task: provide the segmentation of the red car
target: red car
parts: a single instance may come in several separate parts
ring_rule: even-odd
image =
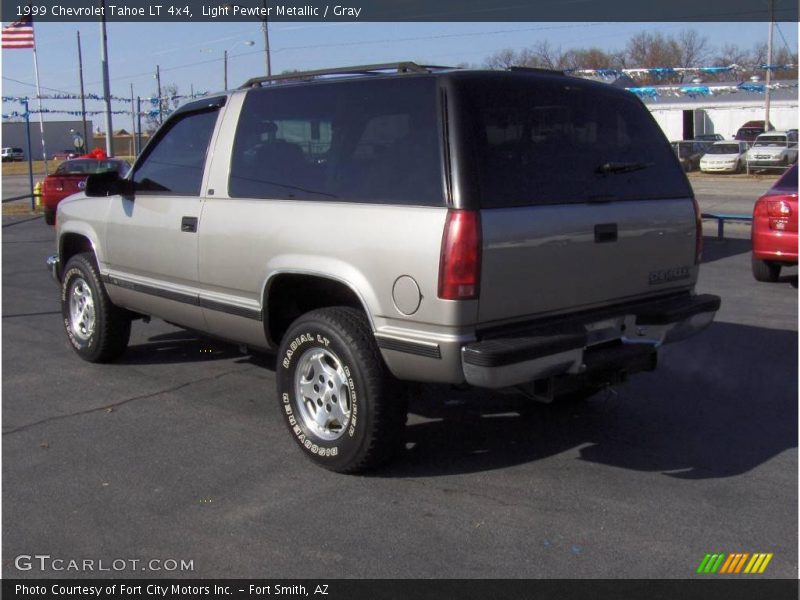
[[[112,171],[116,171],[122,176],[126,175],[130,167],[129,163],[120,159],[99,159],[81,157],[61,163],[53,174],[47,176],[44,180],[42,188],[42,200],[45,222],[49,225],[55,225],[56,210],[58,203],[64,198],[72,194],[79,192],[84,189],[86,180],[90,174]]]
[[[778,280],[782,266],[795,265],[798,261],[798,168],[796,163],[773,186],[766,194],[759,198],[754,207],[752,231],[752,271],[756,280],[773,282]]]

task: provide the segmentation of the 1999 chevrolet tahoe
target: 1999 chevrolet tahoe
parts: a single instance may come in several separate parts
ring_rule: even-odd
[[[112,361],[126,350],[133,319],[149,316],[254,348],[276,351],[277,400],[290,434],[312,461],[340,473],[369,469],[389,458],[401,442],[407,412],[401,381],[435,382],[491,388],[518,387],[544,402],[567,392],[589,394],[627,374],[655,368],[659,346],[694,334],[713,322],[720,298],[694,293],[701,253],[701,224],[691,188],[667,140],[636,95],[606,85],[541,70],[469,71],[402,63],[327,70],[251,80],[238,90],[189,102],[174,112],[158,131],[125,178],[111,172],[90,177],[84,192],[59,204],[57,216],[57,254],[47,259],[60,286],[64,325],[69,342],[81,358],[94,362]]]

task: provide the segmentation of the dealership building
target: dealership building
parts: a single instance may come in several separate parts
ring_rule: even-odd
[[[644,102],[659,125],[670,140],[693,139],[696,135],[714,133],[720,134],[726,139],[731,139],[745,122],[753,120],[765,120],[765,97],[763,93],[741,91],[731,93],[675,97],[660,93],[655,97],[644,97]],[[770,121],[776,131],[798,128],[798,89],[795,81],[795,87],[777,89],[770,91]],[[728,84],[714,84],[710,87],[729,85],[735,88],[736,82]]]
[[[58,121],[50,121],[44,120],[44,135],[47,152],[49,156],[69,150],[74,152],[74,136],[73,131],[83,136],[83,124],[82,120]],[[27,156],[26,123],[22,121],[10,121],[2,123],[2,147],[17,147],[23,149]],[[34,161],[43,159],[40,127],[38,119],[30,122],[31,155]],[[87,131],[91,137],[93,129],[93,124],[91,120],[87,120]]]

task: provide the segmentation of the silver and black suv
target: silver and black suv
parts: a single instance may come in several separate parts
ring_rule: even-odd
[[[700,331],[713,320],[720,298],[694,294],[701,249],[701,226],[693,193],[672,150],[641,101],[626,91],[556,73],[532,70],[464,71],[400,63],[253,79],[238,90],[185,104],[164,123],[126,177],[106,173],[89,178],[85,193],[60,203],[57,216],[58,254],[48,259],[60,284],[64,326],[71,345],[84,360],[108,362],[125,352],[133,319],[150,316],[254,348],[277,351],[277,400],[291,435],[310,459],[334,471],[351,472],[373,467],[390,456],[401,442],[407,409],[401,381],[435,382],[493,388],[516,387],[544,402],[563,394],[590,394],[630,373],[654,368],[659,347]]]

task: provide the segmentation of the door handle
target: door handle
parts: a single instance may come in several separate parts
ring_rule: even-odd
[[[193,217],[183,216],[181,222],[181,232],[197,232],[198,217]]]
[[[613,242],[617,241],[618,231],[617,223],[609,223],[607,224],[601,224],[595,225],[594,231],[595,235],[595,243],[601,243]]]

